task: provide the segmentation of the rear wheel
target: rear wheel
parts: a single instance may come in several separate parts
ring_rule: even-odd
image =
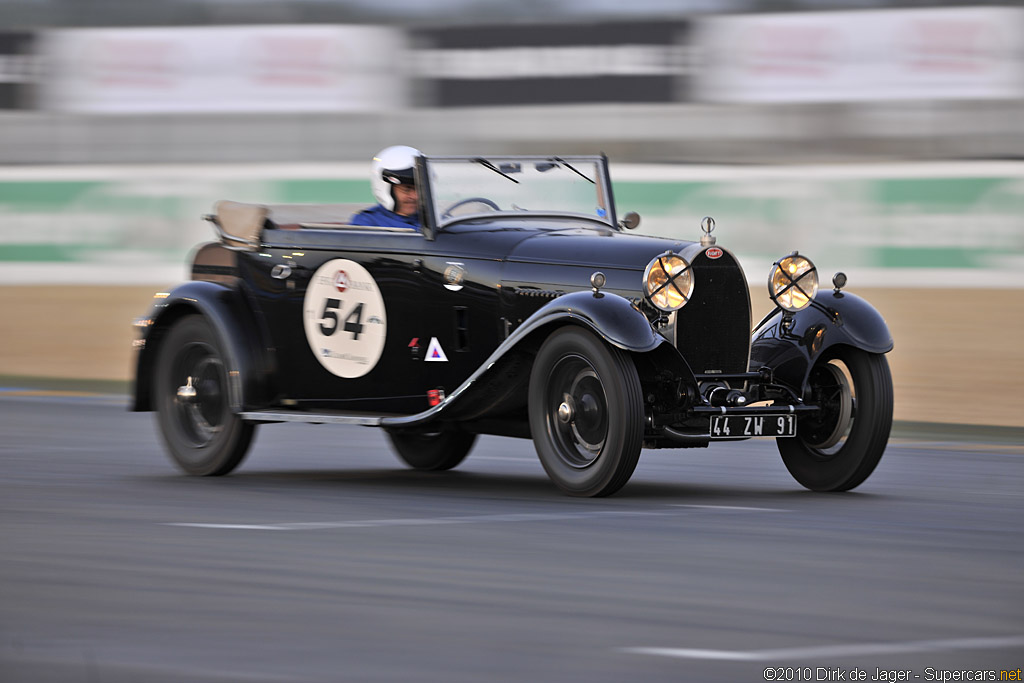
[[[643,400],[640,382],[633,361],[622,351],[608,345],[588,331],[573,327],[567,327],[553,333],[542,346],[532,368],[529,389],[529,418],[534,444],[543,467],[553,482],[566,493],[578,496],[604,496],[616,492],[627,482],[636,467],[643,441]]]
[[[859,485],[872,473],[884,452],[892,424],[893,394],[891,374],[885,356],[849,347],[840,347],[816,363],[809,376],[809,402],[821,406],[818,414],[801,420],[797,437],[778,439],[777,444],[787,469],[802,486],[815,491],[847,491]]]
[[[178,466],[188,474],[204,476],[215,476],[229,473],[243,460],[252,439],[256,424],[244,421],[232,412],[229,404],[228,379],[223,350],[212,328],[201,315],[188,315],[174,323],[159,348],[156,364],[153,403],[156,409],[159,428],[171,457]]]
[[[476,440],[476,434],[459,431],[443,431],[428,433],[389,429],[387,433],[395,452],[405,463],[414,469],[429,471],[439,471],[451,469],[461,463],[470,451]]]

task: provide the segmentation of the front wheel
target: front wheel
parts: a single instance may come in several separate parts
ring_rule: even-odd
[[[460,431],[442,431],[430,433],[407,431],[396,429],[388,429],[387,434],[395,452],[408,465],[413,469],[427,471],[441,471],[451,469],[461,463],[470,451],[476,440],[476,434]]]
[[[581,328],[566,327],[555,332],[545,341],[536,358],[531,373],[528,397],[529,420],[535,447],[542,465],[552,481],[567,494],[578,496],[607,496],[619,490],[629,479],[637,464],[643,441],[643,398],[640,382],[633,361],[622,351],[608,345],[591,333]]]
[[[826,492],[850,490],[862,483],[874,470],[886,447],[892,423],[893,405],[893,389],[889,366],[884,356],[849,347],[841,347],[818,361],[810,372],[808,401],[821,406],[818,413],[801,421],[797,438],[778,438],[777,443],[785,465],[796,480],[810,490]]]
[[[189,475],[214,476],[229,473],[243,460],[252,439],[256,424],[241,419],[231,410],[228,395],[228,373],[224,363],[224,354],[216,335],[208,322],[200,315],[189,315],[175,322],[160,345],[156,362],[153,403],[156,409],[158,425],[170,455],[176,464]]]

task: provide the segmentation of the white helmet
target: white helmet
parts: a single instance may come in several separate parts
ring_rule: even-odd
[[[415,158],[423,154],[415,148],[399,145],[385,148],[374,156],[371,168],[371,185],[373,193],[380,204],[390,211],[395,209],[395,201],[392,191],[393,185],[414,184],[414,172]]]

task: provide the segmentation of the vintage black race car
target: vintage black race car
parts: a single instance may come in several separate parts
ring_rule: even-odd
[[[628,482],[643,448],[704,447],[717,440],[775,437],[785,465],[800,484],[816,491],[848,491],[869,477],[887,445],[893,410],[892,384],[886,357],[894,342],[882,317],[863,299],[842,291],[846,276],[836,274],[833,291],[818,291],[818,274],[811,261],[793,251],[771,268],[767,292],[777,307],[751,331],[751,299],[745,274],[731,252],[717,244],[708,218],[698,242],[635,235],[636,213],[617,218],[605,157],[418,157],[416,166],[423,230],[349,226],[350,205],[263,206],[220,201],[210,219],[220,240],[197,248],[190,281],[158,297],[150,313],[135,322],[141,332],[132,409],[157,411],[160,430],[173,460],[190,475],[226,475],[242,461],[258,424],[280,422],[341,423],[380,426],[386,431],[397,454],[412,468],[441,471],[460,464],[480,433],[530,438],[551,481],[570,495],[610,495]]]

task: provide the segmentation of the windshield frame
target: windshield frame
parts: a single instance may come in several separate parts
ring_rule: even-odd
[[[425,238],[433,240],[438,232],[453,224],[471,221],[486,221],[511,218],[517,220],[563,218],[592,222],[616,231],[620,230],[616,216],[614,198],[608,170],[608,163],[606,155],[508,155],[499,154],[490,156],[472,155],[442,156],[420,156],[416,158],[415,173],[419,194],[421,221]],[[503,176],[498,164],[506,163],[531,164],[557,164],[564,167],[566,172],[581,175],[594,183],[599,204],[605,211],[605,217],[571,212],[543,211],[491,211],[467,214],[444,218],[440,215],[443,208],[435,204],[436,188],[431,184],[436,176],[432,171],[432,164],[445,164],[457,162],[481,165]],[[584,166],[596,169],[596,177],[591,179],[577,169]],[[507,176],[514,183],[514,178]]]

